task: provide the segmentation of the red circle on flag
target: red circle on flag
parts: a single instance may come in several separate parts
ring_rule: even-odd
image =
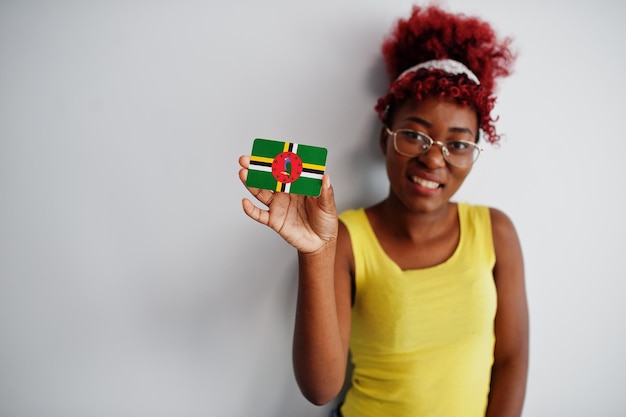
[[[292,152],[282,152],[275,157],[272,163],[272,174],[276,180],[282,183],[291,183],[297,180],[302,173],[303,167],[301,158],[296,154]]]

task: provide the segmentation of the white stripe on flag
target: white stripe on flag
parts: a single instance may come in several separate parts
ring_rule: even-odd
[[[307,178],[314,179],[322,180],[323,175],[321,174],[305,172],[302,172],[300,176],[303,177]]]
[[[249,170],[253,170],[267,172],[272,172],[272,168],[271,166],[257,165],[253,163],[250,163],[249,168]]]

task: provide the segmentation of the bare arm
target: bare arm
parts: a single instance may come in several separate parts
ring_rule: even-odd
[[[495,323],[496,342],[491,381],[491,389],[486,417],[519,417],[522,411],[525,394],[528,365],[528,314],[524,278],[523,258],[519,241],[514,227],[509,218],[500,211],[492,209],[491,213],[496,260],[494,271],[494,277],[497,290],[498,304]]]
[[[263,210],[245,198],[242,203],[245,213],[254,220],[273,229],[298,250],[299,270],[299,282],[293,345],[293,362],[296,379],[303,394],[312,403],[323,404],[333,400],[339,393],[343,385],[347,361],[350,326],[351,292],[351,277],[350,273],[351,249],[347,232],[344,226],[339,224],[336,211],[333,192],[328,176],[324,175],[321,194],[318,198],[281,193],[247,187],[252,195],[269,209]],[[245,185],[249,157],[240,157],[240,178]]]
[[[299,286],[293,349],[294,367],[297,381],[305,397],[315,404],[324,404],[334,399],[343,387],[347,363],[350,327],[351,301],[351,278],[347,264],[346,251],[351,251],[348,236],[344,226],[340,224],[338,244],[319,253],[311,255],[299,254],[300,265]]]

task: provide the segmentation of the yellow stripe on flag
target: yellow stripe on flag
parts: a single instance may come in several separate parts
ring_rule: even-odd
[[[303,163],[303,165],[302,165],[304,169],[309,169],[325,171],[325,166],[323,165],[311,164],[307,163]]]
[[[266,157],[252,155],[251,157],[250,155],[250,161],[260,162],[271,163],[273,162],[274,158],[270,158]]]
[[[290,143],[291,142],[284,142],[283,151],[283,152],[287,152],[289,151]],[[280,192],[282,187],[282,185],[284,184],[277,180],[276,188],[275,191]]]

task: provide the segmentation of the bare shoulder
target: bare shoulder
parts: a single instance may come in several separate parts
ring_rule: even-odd
[[[507,280],[514,279],[523,281],[523,257],[520,243],[516,229],[511,219],[505,213],[498,209],[490,208],[493,240],[496,257],[496,264],[494,270],[494,275],[496,282],[503,277],[507,277]]]
[[[492,232],[494,240],[494,244],[497,250],[498,246],[510,244],[518,242],[517,232],[513,223],[509,216],[499,209],[494,208],[490,208],[490,213],[492,228]]]

